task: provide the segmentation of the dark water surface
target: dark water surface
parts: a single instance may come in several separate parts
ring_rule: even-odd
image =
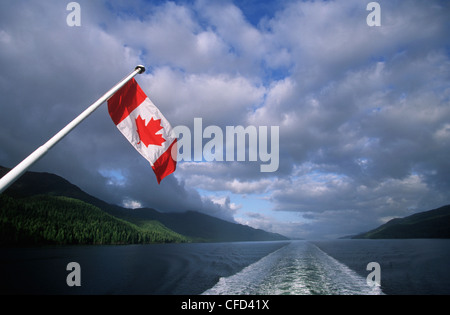
[[[392,239],[390,240],[338,240],[314,242],[314,244],[329,255],[348,266],[362,276],[366,277],[370,273],[366,269],[368,262],[379,262],[381,269],[381,289],[386,294],[397,294],[446,295],[450,294],[450,239]]]
[[[220,277],[232,275],[248,265],[253,263],[277,249],[287,244],[286,242],[242,242],[236,243],[163,244],[118,246],[77,246],[17,249],[0,249],[0,294],[199,294],[214,285]],[[81,268],[81,287],[69,287],[65,281],[70,272],[65,269],[70,262],[77,262]]]
[[[169,294],[186,295],[209,294],[265,294],[270,295],[291,294],[450,294],[450,240],[334,240],[330,241],[303,241],[179,244],[113,246],[86,246],[0,249],[0,294]],[[381,270],[381,287],[370,287],[365,279],[369,273],[366,269],[368,262],[379,262]],[[69,287],[65,281],[70,272],[65,269],[70,262],[77,262],[81,267],[81,287]]]

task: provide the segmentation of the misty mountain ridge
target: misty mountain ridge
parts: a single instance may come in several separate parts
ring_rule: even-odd
[[[74,204],[76,200],[83,202],[86,207],[93,206],[116,219],[130,223],[139,228],[144,228],[147,232],[153,229],[164,230],[164,235],[174,236],[174,241],[203,241],[217,242],[240,241],[263,241],[288,240],[284,236],[243,225],[226,221],[197,211],[175,212],[163,213],[151,208],[128,209],[117,205],[113,205],[90,195],[60,176],[54,174],[42,172],[27,172],[3,193],[8,197],[19,201],[36,196],[42,195],[52,197],[62,196],[70,199],[62,200],[52,199],[46,202],[60,203],[62,202]],[[7,173],[10,169],[0,166],[0,177]]]

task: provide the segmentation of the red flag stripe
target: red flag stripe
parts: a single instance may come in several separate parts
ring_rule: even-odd
[[[133,78],[108,100],[108,110],[113,122],[117,125],[121,122],[128,117],[128,115],[142,103],[147,97],[135,80],[134,78]]]
[[[152,167],[157,178],[158,184],[160,183],[163,178],[169,175],[175,171],[177,162],[172,158],[172,148],[175,146],[174,150],[176,150],[177,139],[176,138],[173,142],[165,152],[157,159]]]

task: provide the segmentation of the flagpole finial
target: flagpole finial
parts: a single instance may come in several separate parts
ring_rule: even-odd
[[[144,66],[143,65],[140,65],[136,66],[135,70],[139,70],[139,74],[141,74],[145,72],[146,70]]]

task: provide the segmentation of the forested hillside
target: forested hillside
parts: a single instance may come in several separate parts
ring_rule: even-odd
[[[38,245],[55,244],[59,245],[68,244],[140,244],[160,242],[186,242],[187,238],[168,229],[156,221],[147,221],[138,226],[129,222],[114,217],[94,206],[79,200],[61,196],[50,196],[40,195],[17,199],[4,194],[0,196],[0,245]]]
[[[269,241],[288,239],[281,235],[226,221],[195,211],[181,211],[170,213],[163,213],[151,208],[127,209],[117,205],[110,204],[87,193],[63,178],[54,174],[33,172],[27,172],[20,178],[0,196],[0,246],[26,246],[56,244],[131,244],[185,242]],[[7,173],[9,169],[0,166],[0,177]]]
[[[431,210],[417,213],[406,217],[393,219],[375,229],[352,237],[352,238],[375,239],[396,239],[401,238],[405,239],[410,238],[450,238],[450,205]]]

